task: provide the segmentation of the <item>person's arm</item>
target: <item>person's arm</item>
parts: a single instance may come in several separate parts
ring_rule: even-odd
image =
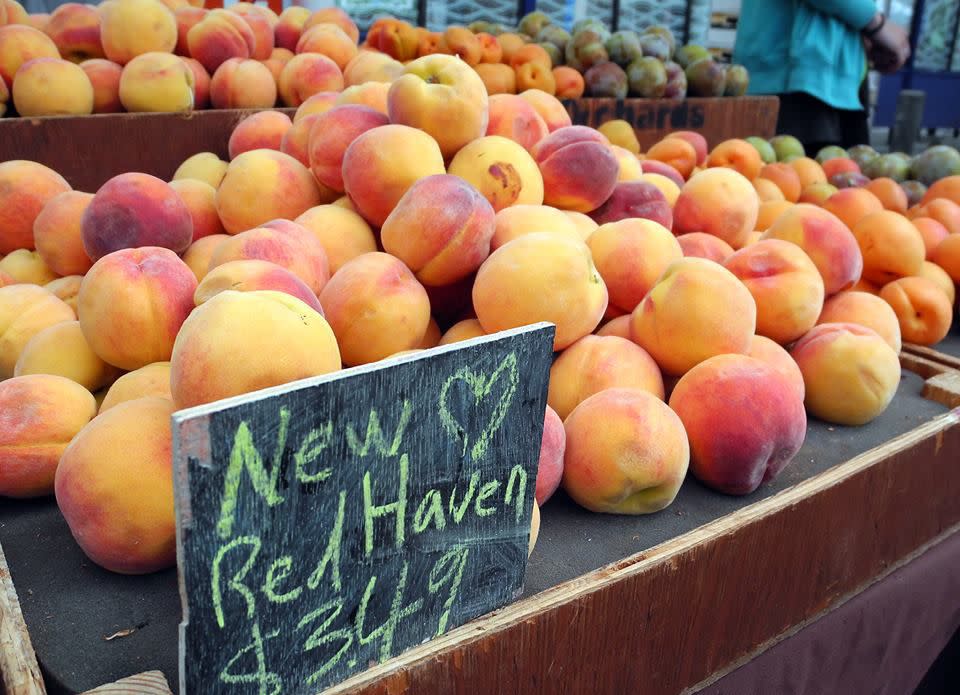
[[[853,29],[859,32],[865,29],[879,15],[875,2],[871,0],[802,0],[806,4],[823,13],[837,18]]]

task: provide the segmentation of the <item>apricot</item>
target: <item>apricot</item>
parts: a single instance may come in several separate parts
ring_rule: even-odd
[[[884,285],[880,292],[880,298],[892,307],[899,321],[901,334],[904,340],[911,343],[928,346],[936,344],[945,338],[951,326],[953,310],[952,304],[946,294],[936,282],[925,277],[903,277]]]
[[[668,137],[654,144],[646,153],[646,159],[659,161],[672,167],[679,172],[684,179],[689,179],[697,162],[697,154],[693,145],[681,138],[672,138]]]
[[[838,293],[825,301],[817,323],[850,323],[860,325],[873,330],[887,342],[898,354],[901,348],[901,331],[897,316],[890,304],[880,297],[867,292],[851,290]]]
[[[0,28],[0,75],[7,89],[12,89],[14,77],[21,66],[27,62],[37,58],[59,59],[60,55],[57,47],[51,39],[42,32],[32,27],[19,24],[9,24]]]
[[[101,4],[99,9],[101,18],[100,35],[105,58],[124,66],[137,56],[151,52],[172,53],[177,43],[178,33],[176,20],[173,12],[156,0],[109,0]]]
[[[600,336],[614,336],[626,339],[631,341],[631,331],[630,327],[631,321],[631,314],[624,314],[624,315],[613,318],[605,323],[595,331],[595,335]]]
[[[63,452],[70,442],[96,414],[96,404],[91,393],[73,381],[59,376],[38,374],[13,378],[0,382],[0,446],[0,497],[30,498],[52,494],[54,489],[54,477]]]
[[[96,355],[85,339],[78,321],[66,321],[49,326],[32,337],[25,345],[16,363],[13,376],[20,376],[32,374],[51,374],[67,378],[90,391],[96,391],[106,386],[119,375],[119,370],[109,365]]]
[[[908,206],[908,199],[906,193],[899,183],[890,178],[884,177],[875,179],[866,184],[865,189],[875,195],[881,203],[885,209],[902,214],[906,213]]]
[[[56,196],[72,189],[66,180],[53,170],[41,164],[25,160],[10,160],[0,163],[0,254],[7,254],[17,249],[33,249],[35,245],[33,231],[35,221],[47,202]]]
[[[554,410],[547,405],[545,416],[535,489],[535,509],[549,500],[559,486],[562,478],[566,436],[562,420]],[[531,544],[535,542],[535,532],[531,533]]]
[[[839,190],[836,187],[828,183],[817,182],[804,187],[799,198],[799,202],[813,204],[821,206],[833,195]]]
[[[937,246],[945,239],[949,236],[949,231],[939,222],[931,218],[923,217],[917,217],[912,220],[912,222],[919,232],[924,243],[926,260],[930,260]]]
[[[823,208],[834,214],[852,230],[860,220],[866,216],[885,209],[878,198],[864,188],[847,188],[838,191],[829,197],[823,204]]]
[[[670,265],[632,313],[631,332],[633,340],[648,352],[667,375],[682,375],[699,363],[715,355],[727,353],[745,353],[756,327],[757,307],[752,295],[733,273],[711,261],[698,258],[684,258]]]
[[[98,412],[102,413],[121,403],[147,397],[161,397],[172,401],[172,396],[170,392],[170,362],[155,362],[120,376],[109,388],[102,401]]]
[[[803,375],[805,386],[805,404],[811,414],[827,422],[844,425],[862,425],[877,417],[886,409],[896,392],[900,379],[900,365],[898,355],[883,338],[871,329],[853,323],[825,323],[817,326],[794,345],[791,352]]]
[[[695,366],[678,381],[670,397],[669,405],[683,423],[690,444],[690,471],[702,482],[713,489],[732,495],[750,494],[763,483],[773,480],[800,450],[806,434],[807,420],[803,403],[789,379],[767,363],[749,356],[728,354],[715,356]],[[724,408],[713,407],[717,403],[736,404],[738,415],[732,418]]]
[[[308,156],[312,172],[318,181],[332,190],[342,193],[345,189],[342,175],[344,156],[349,146],[361,135],[375,128],[389,124],[389,120],[385,115],[369,107],[358,105],[341,105],[333,108],[318,116],[308,139]]]
[[[211,152],[202,152],[187,158],[177,169],[173,177],[173,181],[184,179],[194,179],[205,182],[216,189],[220,186],[228,167],[228,163],[222,160],[215,154]]]
[[[361,215],[372,225],[380,227],[406,191],[418,180],[429,175],[446,173],[442,153],[436,141],[425,132],[405,125],[391,124],[376,127],[361,134],[348,146],[343,156],[342,173],[345,190]]]
[[[402,261],[388,254],[376,252],[360,255],[342,266],[320,294],[320,301],[338,341],[345,365],[355,365],[373,362],[401,351],[416,348],[423,338],[430,320],[430,302],[425,290]]]
[[[784,196],[779,187],[771,180],[762,178],[755,178],[752,182],[756,190],[761,203],[771,201],[785,201]]]
[[[419,43],[419,34],[416,28],[403,21],[387,17],[383,17],[374,21],[367,31],[366,44],[370,47],[382,52],[401,62],[412,61],[416,56]],[[308,24],[313,21],[312,17]]]
[[[714,261],[721,264],[734,253],[733,248],[724,241],[717,237],[703,232],[690,232],[676,237],[684,257],[696,257]]]
[[[500,64],[503,56],[502,48],[497,38],[490,33],[482,32],[477,32],[476,37],[480,43],[481,51],[481,55],[480,59],[482,64]]]
[[[555,85],[556,97],[562,99],[578,99],[582,97],[585,89],[585,84],[584,79],[580,72],[571,67],[565,66],[557,66],[552,69]]]
[[[626,388],[613,388],[599,392],[580,403],[565,421],[566,445],[562,486],[578,504],[594,512],[626,514],[646,514],[661,510],[673,501],[686,475],[690,458],[690,449],[682,421],[661,399],[644,391]]]
[[[209,270],[210,263],[210,259],[218,246],[225,240],[231,237],[226,234],[215,234],[206,237],[202,237],[193,242],[183,255],[182,258],[194,274],[198,282],[202,280]]]
[[[512,205],[540,205],[543,201],[543,179],[539,169],[530,154],[518,142],[496,135],[491,135],[473,141],[460,150],[449,165],[449,173],[460,177],[475,186],[497,211]]]
[[[742,247],[746,242],[750,232],[754,231],[759,211],[759,199],[755,190],[748,180],[737,172],[726,168],[706,169],[695,175],[684,185],[673,209],[673,230],[677,235],[697,231],[712,234],[726,242],[735,249]]]
[[[937,198],[925,204],[918,209],[914,217],[922,216],[932,218],[938,221],[951,233],[960,233],[960,205],[947,198]]]
[[[289,107],[298,107],[309,97],[318,93],[333,91],[338,92],[343,90],[344,84],[342,72],[335,62],[326,56],[318,53],[301,53],[293,58],[283,67],[278,82],[278,89],[282,102]]]
[[[556,323],[554,350],[560,350],[593,331],[600,322],[608,302],[607,289],[593,263],[588,247],[578,239],[551,233],[533,233],[516,238],[495,250],[479,269],[473,289],[473,302],[477,317],[486,332],[492,333],[541,321]],[[503,302],[504,292],[515,298],[510,302]]]
[[[240,58],[230,58],[219,65],[211,78],[210,89],[210,101],[214,108],[271,108],[276,104],[278,94],[276,82],[268,67],[256,60]],[[290,118],[284,114],[278,114],[286,119],[289,124]]]
[[[852,231],[861,249],[864,265],[863,276],[872,282],[882,285],[899,278],[918,274],[926,255],[926,249],[922,237],[916,227],[904,217],[894,212],[883,210],[865,216],[853,227]]]
[[[499,63],[481,63],[474,68],[485,85],[488,95],[492,96],[496,94],[516,94],[516,76],[514,70],[507,65]]]
[[[928,188],[920,203],[924,205],[936,199],[946,198],[960,206],[960,174],[946,177],[935,182]]]
[[[256,39],[250,26],[237,14],[221,9],[212,9],[201,20],[187,31],[186,39],[190,57],[199,61],[212,76],[223,63],[232,58],[250,59],[256,46]]]
[[[572,122],[570,115],[558,98],[540,89],[530,88],[520,91],[519,95],[533,105],[543,119],[551,133],[561,128],[571,126]]]
[[[93,113],[115,113],[124,110],[119,95],[119,86],[123,68],[119,65],[104,59],[91,59],[80,63],[80,67],[85,73],[90,82],[93,89]]]
[[[477,36],[467,28],[460,26],[451,26],[444,31],[441,46],[441,51],[459,57],[463,62],[472,67],[479,64],[483,56],[483,48]]]
[[[216,201],[218,213],[225,229],[230,235],[254,228],[272,219],[293,219],[308,209],[324,202],[322,193],[309,169],[291,156],[275,150],[259,149],[242,153],[231,161],[217,192]]]
[[[782,345],[790,344],[811,329],[816,323],[824,302],[824,283],[815,265],[802,249],[786,241],[767,238],[736,252],[725,261],[724,266],[741,280],[755,300],[757,312],[756,319],[756,332]]]
[[[864,265],[864,260],[856,238],[841,220],[831,213],[815,206],[801,203],[793,206],[781,214],[763,235],[762,239],[778,239],[795,244],[805,251],[816,266],[824,281],[825,293],[827,297],[853,286],[860,278]]]
[[[216,190],[208,184],[202,181],[194,179],[182,179],[171,182],[170,186],[179,196],[186,206],[190,214],[193,225],[192,242],[206,236],[223,234],[224,230],[216,210]]]
[[[450,327],[442,336],[438,344],[445,345],[460,342],[487,335],[479,321],[474,318],[461,320]]]
[[[717,145],[710,153],[706,161],[706,167],[723,167],[733,169],[751,181],[758,176],[764,164],[757,149],[744,140],[736,139],[729,139]]]
[[[39,286],[27,284],[15,284],[0,288],[0,380],[13,376],[16,364],[24,348],[31,339],[47,327],[63,322],[76,320],[76,316],[72,308],[47,290]]]
[[[918,277],[922,277],[930,280],[943,290],[949,301],[952,306],[956,303],[956,288],[952,279],[945,270],[931,261],[924,261],[923,267]]]
[[[772,367],[786,377],[802,403],[805,393],[805,388],[802,374],[796,363],[784,347],[764,336],[754,335],[751,340],[749,349],[746,354],[763,362]]]
[[[827,178],[820,164],[814,159],[807,157],[800,157],[787,163],[792,167],[799,177],[801,191],[812,184],[827,183]]]
[[[13,279],[17,283],[25,283],[43,285],[55,279],[57,275],[48,267],[38,252],[25,249],[19,249],[12,252],[0,260],[0,270]]]
[[[800,178],[796,170],[788,164],[784,163],[774,163],[764,165],[758,174],[759,178],[771,181],[779,187],[783,195],[786,200],[794,203],[798,201],[802,190]]]
[[[683,139],[692,145],[696,152],[696,165],[701,168],[706,162],[708,155],[708,144],[706,138],[700,133],[692,131],[674,131],[665,137],[671,137]]]

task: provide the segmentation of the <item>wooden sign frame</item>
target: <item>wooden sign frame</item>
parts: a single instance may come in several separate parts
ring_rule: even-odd
[[[555,328],[550,324],[537,324],[289,384],[177,412],[173,416],[174,472],[178,535],[178,571],[183,609],[180,631],[180,686],[182,692],[245,692],[298,693],[321,689],[517,599],[522,592]]]

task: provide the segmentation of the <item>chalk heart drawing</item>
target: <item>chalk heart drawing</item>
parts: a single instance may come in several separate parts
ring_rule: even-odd
[[[463,367],[448,378],[441,389],[439,397],[439,416],[445,430],[454,438],[462,441],[465,455],[469,448],[472,460],[477,461],[483,458],[494,434],[503,423],[517,389],[519,379],[516,353],[512,353],[488,376],[474,371],[468,367]],[[488,402],[495,387],[502,383],[500,394],[491,412],[486,425],[471,444],[467,428],[463,425],[451,411],[448,402],[450,391],[455,384],[462,383],[466,385],[473,396],[473,408],[488,408]]]

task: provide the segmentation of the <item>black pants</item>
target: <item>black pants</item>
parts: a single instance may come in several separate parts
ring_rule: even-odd
[[[777,125],[777,134],[786,134],[796,136],[803,145],[808,155],[812,157],[823,147],[830,145],[837,145],[847,148],[860,144],[869,144],[869,131],[866,109],[858,110],[849,110],[837,109],[806,93],[794,92],[779,95],[780,107]],[[866,103],[867,84],[865,80],[861,87],[859,96],[862,105]]]

